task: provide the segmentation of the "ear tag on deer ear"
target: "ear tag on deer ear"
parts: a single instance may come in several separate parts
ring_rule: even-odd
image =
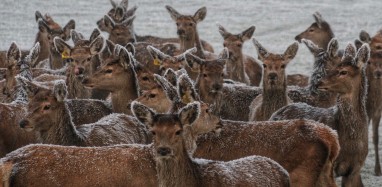
[[[70,58],[69,53],[67,50],[64,50],[61,55],[62,57],[62,59],[66,59]]]
[[[160,66],[160,62],[158,58],[154,58],[153,64],[157,66]]]

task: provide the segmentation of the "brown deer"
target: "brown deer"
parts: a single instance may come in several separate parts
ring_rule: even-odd
[[[182,131],[188,125],[192,126],[194,121],[198,118],[199,110],[199,105],[195,103],[191,103],[181,109],[178,114],[159,114],[147,107],[137,102],[132,102],[132,108],[133,112],[137,119],[146,125],[150,130],[154,136],[153,151],[156,162],[156,166],[159,186],[233,186],[239,185],[248,186],[262,186],[266,185],[275,186],[289,186],[289,177],[287,172],[278,164],[272,160],[264,157],[257,156],[253,156],[227,162],[223,162],[202,160],[193,160],[188,153],[184,142],[186,141]],[[221,172],[229,169],[229,173]]]
[[[146,144],[151,142],[151,138],[146,131],[147,129],[130,116],[122,114],[111,114],[94,123],[83,125],[77,127],[73,124],[71,111],[68,108],[68,106],[65,101],[67,92],[65,83],[62,81],[58,81],[55,85],[53,90],[39,89],[34,95],[28,105],[28,113],[26,117],[20,121],[20,127],[28,131],[35,131],[40,143],[61,145],[90,146],[104,146],[125,143],[137,143]]]
[[[224,68],[226,61],[228,58],[228,50],[225,50],[217,60],[207,60],[201,59],[190,53],[186,54],[186,62],[192,69],[197,70],[199,74],[196,83],[196,88],[202,101],[211,104],[213,113],[225,119],[241,121],[248,121],[249,106],[255,97],[262,93],[262,89],[258,87],[247,86],[232,84],[224,84]]]
[[[352,44],[348,44],[340,63],[323,78],[319,81],[318,90],[327,91],[338,93],[337,104],[330,108],[319,108],[300,103],[288,105],[278,110],[271,116],[271,120],[298,119],[312,119],[324,123],[337,131],[341,148],[339,155],[334,164],[334,170],[337,176],[342,176],[342,186],[363,186],[360,173],[368,153],[368,132],[366,108],[367,80],[364,64],[369,60],[369,56],[370,50],[367,44],[363,45],[356,54],[356,50]]]
[[[87,90],[81,82],[87,76],[92,75],[101,64],[100,53],[102,52],[105,41],[101,35],[98,29],[94,29],[89,39],[90,40],[85,40],[81,35],[74,30],[71,31],[72,38],[74,45],[73,47],[66,43],[65,41],[58,37],[54,39],[54,44],[57,51],[61,54],[65,53],[65,57],[64,57],[69,64],[68,66],[66,83],[68,87],[68,98],[71,99],[77,98],[80,99],[92,98],[97,99],[105,99],[109,94],[106,90],[104,94],[101,90]]]
[[[36,37],[36,41],[40,42],[41,47],[40,58],[36,62],[40,62],[48,58],[49,64],[50,69],[61,69],[64,65],[62,58],[62,54],[56,51],[53,40],[56,36],[66,41],[70,38],[70,30],[75,28],[75,20],[70,20],[63,28],[57,23],[48,15],[42,16],[37,10],[36,15],[36,20],[38,24],[39,31]],[[35,64],[31,67],[39,67],[44,66]]]
[[[177,28],[177,33],[179,38],[180,48],[180,52],[182,53],[191,48],[196,47],[197,51],[196,53],[198,57],[205,59],[205,58],[209,59],[216,57],[212,54],[214,51],[211,45],[204,41],[200,39],[197,29],[197,25],[201,20],[202,22],[206,16],[207,10],[205,6],[196,11],[195,15],[184,15],[179,13],[175,9],[168,5],[166,5],[166,9],[167,9],[171,17],[176,24]],[[205,55],[205,51],[207,51],[206,53]]]
[[[277,110],[282,107],[292,102],[287,95],[287,83],[286,79],[287,79],[285,70],[288,64],[295,56],[298,50],[298,43],[296,42],[290,45],[283,54],[277,54],[268,52],[256,39],[253,39],[253,42],[257,50],[259,58],[263,64],[263,77],[262,79],[263,93],[255,98],[250,105],[249,121],[267,121],[272,114]]]
[[[247,122],[224,120],[217,122],[216,116],[207,112],[202,115],[204,110],[209,110],[208,105],[202,104],[201,116],[200,123],[210,124],[211,123],[216,124],[216,129],[208,128],[209,133],[202,136],[198,139],[194,156],[209,159],[227,161],[253,155],[265,156],[275,160],[289,172],[292,186],[336,186],[333,175],[332,164],[338,155],[339,151],[339,145],[336,132],[327,127],[312,121],[300,120],[276,122]],[[168,109],[177,112],[176,103],[180,101],[186,104],[190,102],[197,101],[198,97],[191,79],[186,75],[181,75],[178,79],[177,97],[172,96],[171,86],[167,86],[165,90],[167,98],[155,97],[146,104],[157,108],[160,99],[170,99],[173,104],[168,106]],[[226,151],[227,145],[231,145],[229,153]],[[243,146],[247,146],[246,151],[242,151]],[[158,79],[163,82],[163,79]]]
[[[327,49],[325,50],[319,47],[309,40],[302,39],[303,42],[311,52],[314,56],[315,61],[313,65],[313,71],[309,81],[309,85],[303,88],[297,87],[288,87],[288,96],[295,102],[303,102],[313,106],[327,108],[335,105],[337,93],[332,93],[324,92],[318,89],[318,84],[322,77],[326,76],[328,71],[334,68],[336,64],[340,62],[341,58],[338,54],[338,42],[334,37],[329,43]]]
[[[369,125],[372,120],[373,130],[373,141],[375,154],[376,156],[375,161],[375,165],[374,172],[375,170],[375,175],[380,176],[382,175],[379,157],[379,150],[378,146],[379,142],[379,125],[381,117],[382,109],[382,73],[382,55],[381,51],[382,47],[382,30],[376,32],[378,33],[372,37],[365,31],[361,31],[360,36],[360,40],[355,40],[355,44],[359,49],[363,43],[368,43],[371,49],[371,56],[369,60],[367,65],[366,72],[368,83],[368,94],[366,102],[367,113],[369,118],[368,123]]]
[[[320,48],[327,50],[328,45],[331,39],[335,37],[335,36],[331,28],[329,23],[323,19],[321,14],[319,12],[315,12],[313,15],[315,22],[310,25],[306,30],[296,36],[295,39],[296,40],[300,42],[304,39],[310,40]]]
[[[232,34],[227,31],[222,25],[218,25],[220,33],[224,40],[223,46],[227,48],[229,52],[229,57],[227,61],[226,68],[227,78],[237,81],[245,83],[252,86],[259,86],[262,76],[262,68],[257,60],[247,55],[243,54],[242,50],[244,42],[251,38],[255,30],[255,26],[252,26],[239,34]]]
[[[128,9],[128,0],[123,0],[118,4],[110,0],[112,7],[108,12],[107,15],[114,21],[118,23],[119,23],[123,20],[134,15],[136,10],[138,7],[135,6],[129,10]],[[108,32],[109,31],[105,24],[103,17],[102,19],[98,20],[97,23],[98,28],[102,31]]]

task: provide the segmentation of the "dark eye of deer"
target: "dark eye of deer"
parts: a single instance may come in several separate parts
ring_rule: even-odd
[[[266,68],[268,66],[265,64],[263,64],[263,67]]]
[[[239,47],[241,47],[243,45],[240,43],[236,45]]]
[[[50,105],[45,105],[47,106],[44,106],[43,110],[49,110],[50,109]]]
[[[112,73],[112,71],[113,70],[110,69],[106,70],[106,73]]]
[[[314,32],[314,29],[309,29],[309,32]]]
[[[91,59],[91,57],[87,58],[87,61],[90,61]]]
[[[177,23],[175,24],[178,26],[181,24]]]
[[[180,130],[179,130],[174,134],[179,135],[180,135],[182,131]]]
[[[281,64],[281,68],[284,69],[285,67],[284,63],[282,66]]]
[[[203,74],[204,77],[207,77],[207,74]]]
[[[193,26],[193,23],[189,23],[189,26]]]
[[[149,98],[155,98],[157,96],[154,94],[149,94]]]
[[[156,136],[155,135],[157,134],[153,131],[151,131],[152,135]]]
[[[149,78],[145,76],[145,77],[142,78],[143,81],[148,81],[149,79]]]
[[[341,70],[340,75],[347,75],[348,72],[346,71],[342,71]]]

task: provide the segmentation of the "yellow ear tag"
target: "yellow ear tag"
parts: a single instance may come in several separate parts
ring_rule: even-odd
[[[185,104],[191,103],[192,101],[191,96],[190,98],[188,94],[185,94],[182,98],[182,102]]]
[[[160,66],[160,62],[159,59],[155,58],[153,62],[154,65],[159,66]]]
[[[70,58],[68,51],[65,50],[61,55],[63,60],[64,59]]]

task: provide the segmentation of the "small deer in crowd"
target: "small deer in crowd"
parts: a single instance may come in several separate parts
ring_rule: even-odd
[[[325,108],[313,107],[309,105],[300,103],[292,104],[286,106],[278,110],[271,116],[270,120],[301,119],[312,119],[323,123],[338,131],[339,141],[341,148],[339,155],[334,164],[334,170],[337,176],[342,176],[342,186],[363,186],[360,174],[361,169],[364,164],[368,151],[368,132],[366,107],[367,85],[367,79],[364,64],[368,63],[370,50],[367,44],[362,45],[356,55],[356,50],[352,44],[348,44],[341,60],[326,76],[319,81],[318,86],[318,90],[327,91],[338,93],[337,101],[336,105],[330,108]]]
[[[285,70],[288,64],[295,56],[298,50],[298,43],[296,42],[290,45],[283,54],[276,54],[268,52],[256,39],[253,39],[253,42],[257,50],[259,58],[263,64],[263,75],[262,82],[263,90],[262,94],[258,96],[254,99],[250,105],[249,121],[267,121],[272,114],[277,110],[282,107],[292,102],[287,95],[286,89],[287,89],[287,79]]]

